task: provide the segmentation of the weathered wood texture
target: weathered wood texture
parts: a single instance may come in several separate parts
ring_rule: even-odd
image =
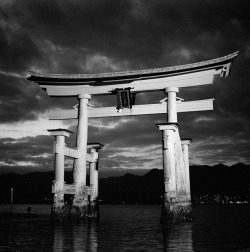
[[[99,85],[103,85],[103,83],[117,84],[136,80],[141,79],[148,79],[158,77],[163,77],[183,74],[193,72],[197,72],[210,69],[215,69],[219,70],[222,77],[228,76],[233,59],[238,56],[238,51],[233,53],[225,56],[204,61],[181,65],[151,69],[133,70],[118,72],[99,73],[71,74],[40,73],[40,72],[29,71],[30,76],[28,80],[41,84],[45,83],[50,84],[63,85],[67,83],[75,84],[78,83]]]
[[[68,194],[73,195],[77,193],[77,188],[75,184],[64,184],[62,192],[64,193],[62,194]],[[84,191],[86,191],[88,195],[93,195],[93,186],[85,186],[84,189]],[[54,182],[52,185],[52,193],[57,193],[58,191],[58,184]]]
[[[106,83],[100,86],[84,85],[53,85],[40,84],[41,88],[46,89],[49,96],[76,96],[81,93],[93,95],[101,95],[110,94],[116,87],[122,88],[126,88],[130,87],[132,92],[141,92],[158,90],[162,90],[168,87],[184,87],[201,85],[212,84],[214,79],[214,75],[219,74],[221,72],[214,69],[204,71],[173,76],[160,78],[154,78],[143,80],[136,80],[125,84],[113,85],[105,85]]]
[[[64,152],[65,156],[71,157],[74,158],[78,158],[80,157],[80,153],[78,149],[74,149],[66,147],[64,147]]]

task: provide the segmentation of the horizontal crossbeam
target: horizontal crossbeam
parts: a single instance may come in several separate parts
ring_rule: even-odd
[[[64,149],[64,154],[65,156],[77,159],[80,158],[80,151],[76,149],[69,148],[65,146]],[[96,162],[98,158],[98,154],[99,153],[95,152],[90,154],[89,153],[85,154],[87,155],[86,157],[86,161],[89,162]],[[55,147],[54,152],[56,153],[60,153],[61,150],[60,149],[58,145],[55,145]]]
[[[76,193],[76,186],[71,184],[64,184],[64,194],[73,195],[77,194]],[[53,194],[53,191],[52,192]]]
[[[129,109],[124,109],[118,113],[115,107],[91,108],[88,109],[88,117],[91,118],[115,117],[122,116],[148,115],[153,114],[162,114],[167,113],[167,103],[159,104],[138,105],[134,105],[131,110]],[[209,110],[213,110],[213,99],[202,100],[185,102],[177,102],[176,104],[178,113],[182,112],[203,111]],[[51,120],[78,119],[78,109],[69,109],[67,110],[55,110],[49,111],[49,119]]]
[[[92,162],[90,163],[95,162],[96,162],[96,157],[95,159],[94,155],[90,154],[87,153],[86,161],[88,162]]]
[[[77,190],[76,185],[74,184],[64,184],[63,193],[66,194],[71,195],[75,195]],[[85,186],[84,188],[84,192],[88,195],[93,195],[93,186]],[[59,191],[58,186],[55,180],[52,184],[52,193],[58,193],[60,190]]]
[[[64,151],[65,156],[72,157],[72,158],[76,158],[76,159],[80,157],[80,153],[79,150],[66,147],[65,146]]]
[[[101,95],[110,94],[116,87],[123,88],[131,88],[131,92],[142,92],[158,90],[163,90],[168,87],[184,87],[201,85],[212,84],[215,75],[221,75],[221,70],[211,69],[198,72],[184,74],[180,75],[164,77],[160,78],[140,79],[128,82],[124,84],[114,85],[108,85],[108,83],[102,83],[102,85],[68,85],[48,85],[40,83],[41,88],[46,89],[49,96],[76,96],[80,94]]]

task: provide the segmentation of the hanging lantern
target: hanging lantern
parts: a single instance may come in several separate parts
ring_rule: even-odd
[[[119,111],[118,112],[123,109],[123,103],[122,94],[122,90],[120,89],[118,90],[116,90],[117,98],[117,108],[115,108]]]
[[[117,97],[117,109],[119,113],[123,108],[127,108],[131,109],[135,102],[135,95],[137,94],[131,94],[130,89],[132,88],[126,88],[122,89],[115,89],[114,92],[116,93]]]

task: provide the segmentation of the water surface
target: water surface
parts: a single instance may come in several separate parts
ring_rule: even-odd
[[[15,215],[11,218],[5,215],[0,215],[0,250],[3,251],[250,251],[250,205],[232,205],[194,206],[193,210],[194,220],[192,223],[184,223],[176,225],[161,225],[159,220],[160,216],[160,205],[100,205],[100,221],[67,221],[60,223],[52,223],[50,220],[50,206],[46,205],[31,205],[33,215],[29,217],[22,215]],[[25,213],[27,209],[27,205],[15,205],[12,210],[16,213]],[[9,206],[3,205],[0,208],[0,212],[9,211]]]

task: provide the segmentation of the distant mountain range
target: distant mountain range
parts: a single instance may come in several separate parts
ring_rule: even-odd
[[[212,166],[190,166],[191,189],[192,199],[205,195],[217,195],[240,196],[250,200],[250,165],[246,165],[239,163],[229,167],[222,164]],[[123,176],[104,178],[99,180],[100,198],[103,203],[116,204],[122,203],[131,204],[156,204],[161,203],[163,192],[163,170],[153,169],[143,176],[133,175],[128,173]],[[51,183],[54,179],[54,172],[37,172],[21,175],[12,173],[0,175],[0,203],[10,203],[10,189],[14,188],[14,203],[19,203],[36,204],[49,202],[48,199],[52,199],[51,187]],[[65,172],[65,181],[72,184],[72,172]],[[66,196],[66,200],[70,200],[70,196]]]

